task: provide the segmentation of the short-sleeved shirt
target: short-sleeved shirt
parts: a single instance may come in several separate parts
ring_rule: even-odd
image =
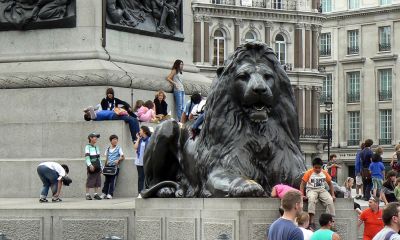
[[[372,239],[375,240],[385,240],[386,236],[389,232],[395,232],[389,239],[390,240],[400,240],[400,235],[394,231],[394,230],[386,226]]]
[[[66,175],[65,169],[58,163],[54,162],[42,162],[44,163],[40,163],[39,166],[45,166],[50,169],[56,171],[59,176],[57,179],[58,180],[62,180],[60,179]]]
[[[314,169],[310,169],[306,171],[302,179],[303,181],[307,183],[306,188],[309,189],[324,189],[325,187],[325,183],[327,183],[331,182],[331,177],[327,171],[323,170],[322,169],[320,173],[316,173],[315,174]]]
[[[369,167],[369,169],[371,172],[371,177],[376,178],[383,179],[383,175],[382,171],[386,170],[382,162],[372,162]]]
[[[114,166],[116,161],[120,159],[120,157],[124,155],[124,154],[121,147],[118,145],[114,148],[111,147],[111,146],[107,148],[105,152],[105,156],[106,156],[108,161],[107,161],[109,166]]]
[[[299,190],[287,185],[282,184],[278,184],[276,185],[275,186],[276,193],[278,197],[278,198],[282,199],[283,197],[287,192],[292,190],[300,192]]]
[[[280,218],[275,221],[272,224],[267,232],[268,240],[304,240],[303,234],[301,230],[291,221],[286,219]]]
[[[360,153],[361,163],[362,161],[362,167],[365,168],[369,168],[369,164],[370,165],[373,154],[372,150],[369,148],[364,148]]]
[[[383,229],[384,225],[382,218],[382,209],[379,209],[378,212],[374,212],[369,208],[368,208],[361,212],[359,219],[364,222],[364,230],[363,239],[366,240],[371,240],[379,231]]]

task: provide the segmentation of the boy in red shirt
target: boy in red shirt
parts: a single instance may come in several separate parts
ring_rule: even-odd
[[[310,216],[310,226],[314,227],[315,225],[314,221],[315,209],[316,204],[319,199],[323,204],[327,206],[327,212],[334,216],[335,216],[335,208],[333,202],[335,200],[334,189],[331,177],[328,172],[322,169],[323,161],[319,158],[315,158],[312,162],[313,168],[306,171],[302,179],[300,187],[300,191],[303,195],[306,188],[306,195],[305,199],[308,199],[308,212]],[[330,194],[325,188],[325,183],[329,184]]]

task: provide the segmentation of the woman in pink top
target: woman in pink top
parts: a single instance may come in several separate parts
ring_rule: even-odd
[[[137,114],[140,121],[145,122],[149,122],[154,121],[156,120],[155,107],[153,102],[149,100],[144,103],[144,105],[139,108]]]
[[[281,184],[276,184],[272,189],[271,193],[271,197],[278,197],[279,199],[283,199],[282,198],[287,192],[292,190],[299,191],[299,190],[287,185]]]

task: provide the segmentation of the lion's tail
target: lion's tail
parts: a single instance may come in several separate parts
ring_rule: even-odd
[[[142,198],[147,198],[156,197],[157,192],[161,189],[167,187],[174,188],[176,189],[176,193],[178,193],[178,189],[180,189],[180,185],[176,182],[172,181],[162,181],[151,187],[147,189],[142,190],[140,194]]]

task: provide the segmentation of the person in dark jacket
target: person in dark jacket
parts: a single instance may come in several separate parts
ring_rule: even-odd
[[[166,98],[166,93],[165,95],[164,91],[161,90],[159,91],[158,91],[154,100],[154,103],[156,111],[156,117],[161,120],[166,116],[168,115],[167,109],[168,107],[168,105],[165,100]]]
[[[137,117],[133,112],[131,106],[126,102],[114,97],[114,92],[113,88],[108,88],[106,91],[106,97],[102,99],[101,104],[102,111],[103,110],[109,110],[113,111],[115,107],[119,107],[121,105],[123,109],[125,109],[128,113],[131,116],[136,118]]]
[[[138,176],[138,197],[141,198],[140,194],[144,187],[144,180],[145,178],[143,166],[143,159],[146,147],[149,142],[151,136],[151,132],[148,126],[141,126],[140,130],[137,136],[138,141],[136,141],[134,145],[134,149],[135,149],[137,154],[137,158],[135,160],[135,164],[137,168]]]

